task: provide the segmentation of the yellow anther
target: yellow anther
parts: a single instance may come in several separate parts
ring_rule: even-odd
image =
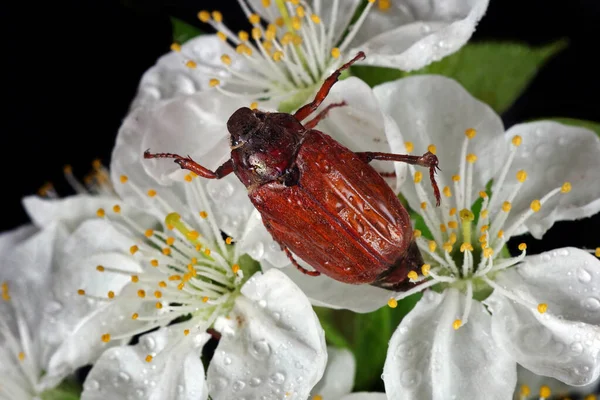
[[[512,206],[510,202],[508,201],[504,201],[502,206],[502,210],[505,212],[509,212],[511,210]]]
[[[531,393],[531,391],[528,385],[521,385],[520,390],[520,395],[523,397],[528,397]]]
[[[144,234],[145,234],[145,236],[149,238],[153,236],[154,232],[152,229],[147,229]]]
[[[541,385],[539,392],[540,398],[546,399],[550,397],[551,395],[551,390],[548,386],[544,385],[542,387]]]
[[[142,289],[138,290],[137,293],[138,297],[143,298],[145,298],[146,294],[144,290]]]
[[[107,297],[110,299],[112,299],[116,296],[115,295],[114,291],[110,291],[107,293]]]
[[[413,236],[414,238],[418,238],[422,236],[422,232],[418,229],[415,229],[413,233]]]
[[[398,304],[397,300],[394,298],[390,298],[387,303],[390,308],[396,308]],[[321,398],[321,396],[315,396],[314,395],[313,400],[318,397]]]
[[[252,110],[254,110],[258,108],[258,104],[257,102],[253,102],[251,103],[249,108]]]
[[[155,308],[158,309],[162,309],[163,307],[162,303],[160,302],[156,302],[155,304]]]
[[[96,159],[92,161],[92,166],[94,170],[99,170],[102,166],[101,160],[100,159]]]
[[[450,235],[449,239],[449,243],[451,244],[455,244],[457,240],[457,236],[456,233],[452,232]]]
[[[183,332],[185,336],[189,335],[190,331],[189,329],[185,329]]]
[[[121,183],[123,184],[127,182],[128,181],[128,177],[125,175],[121,175],[120,178],[119,177]]]
[[[504,236],[504,232],[503,230],[499,230],[497,234],[498,239],[499,238],[502,238]]]
[[[302,6],[298,6],[296,9],[296,15],[301,18],[304,18],[305,16],[305,10]]]
[[[190,174],[186,174],[184,177],[184,180],[187,182],[191,182],[193,180],[193,176],[191,174],[190,172]]]
[[[420,205],[420,208],[424,210],[427,208],[427,204],[426,202],[422,202]]]
[[[137,313],[133,313],[131,317],[132,320],[137,320],[139,316],[139,314]]]
[[[240,270],[240,266],[237,264],[233,264],[232,267],[232,271],[235,275]]]
[[[336,59],[340,57],[340,49],[336,47],[333,47],[331,51],[331,56]]]
[[[282,52],[278,50],[274,52],[272,57],[274,61],[279,62],[283,57],[283,52]]]
[[[158,286],[162,288],[166,288],[167,287],[167,283],[164,281],[160,281],[158,284]]]
[[[151,189],[147,191],[147,195],[150,197],[152,197],[156,196],[157,192],[155,191],[157,190]]]
[[[110,341],[111,337],[112,336],[108,333],[106,333],[101,336],[101,338],[102,342],[107,343]]]
[[[260,22],[260,16],[257,14],[250,14],[250,16],[248,18],[249,22],[253,25],[259,24]]]
[[[200,233],[198,231],[194,230],[193,230],[191,231],[190,231],[186,234],[187,238],[191,240],[195,240],[199,238],[200,237]]]
[[[591,395],[587,395],[584,399],[585,400],[597,400],[597,396],[593,394],[589,394]]]
[[[515,147],[519,147],[522,143],[522,137],[518,135],[515,135],[512,139],[511,141],[512,143]]]
[[[448,223],[448,227],[451,229],[457,229],[458,227],[458,223],[455,221],[449,221]]]
[[[179,275],[172,275],[167,278],[171,281],[177,281],[182,280],[182,277]]]
[[[596,257],[600,257],[600,247],[597,247],[595,250],[595,255]]]
[[[460,319],[456,319],[453,323],[452,325],[454,329],[454,330],[458,330],[462,325],[462,321]]]
[[[121,212],[121,207],[118,205],[114,205],[113,208],[113,212],[118,214],[119,213]]]
[[[485,191],[481,191],[480,190],[479,195],[482,199],[484,199],[488,197],[488,195]]]
[[[488,258],[492,257],[494,252],[492,248],[485,248],[483,251],[483,256],[484,258]]]
[[[466,161],[472,164],[476,162],[477,158],[477,156],[473,154],[468,154],[466,157]]]
[[[277,27],[283,27],[285,23],[284,19],[281,17],[277,17],[274,22]]]
[[[429,241],[428,245],[429,249],[431,252],[435,252],[435,251],[437,247],[437,243],[435,241],[431,240],[432,241]]]
[[[167,256],[171,254],[171,249],[167,247],[166,247],[162,249],[162,253]]]
[[[221,12],[217,11],[213,11],[212,13],[212,17],[214,21],[218,23],[222,22],[223,17],[222,16]]]
[[[226,41],[227,40],[227,36],[224,32],[218,31],[216,34],[218,38],[222,41]]]
[[[185,64],[186,67],[191,69],[195,69],[197,67],[197,63],[196,62],[192,60],[188,60]]]
[[[460,179],[460,175],[453,175],[452,177],[452,181],[455,182],[459,182],[461,178]]]
[[[86,294],[85,290],[81,289],[80,289],[77,291],[78,295],[82,296]]]
[[[414,175],[414,183],[420,183],[422,181],[423,175],[421,171],[416,171]]]
[[[69,175],[72,174],[72,166],[67,164],[63,167],[63,171],[64,173]]]
[[[204,254],[208,256],[210,256],[211,252],[211,250],[207,248],[207,249],[204,250]]]
[[[24,361],[25,357],[25,353],[23,352],[19,352],[18,357],[20,361]]]
[[[150,264],[154,267],[158,267],[159,263],[158,260],[154,259],[153,258],[150,262]]]
[[[147,355],[145,358],[145,361],[149,363],[153,360],[153,357],[151,355]]]
[[[540,211],[542,205],[541,204],[540,200],[536,200],[538,199],[531,201],[530,207],[532,211],[536,212]]]
[[[444,233],[447,231],[446,225],[444,224],[440,224],[440,230],[443,234]]]
[[[475,217],[472,211],[471,211],[467,209],[463,209],[459,212],[459,216],[462,222],[471,222],[473,221]]]
[[[262,3],[263,7],[267,8],[271,5],[271,1],[269,0],[262,0]]]
[[[480,215],[482,219],[484,219],[488,218],[489,212],[489,211],[490,210],[486,209],[482,211]]]
[[[219,79],[213,78],[209,80],[209,86],[211,87],[215,87],[219,85],[220,83]]]
[[[538,312],[542,314],[546,312],[548,308],[548,305],[545,303],[539,303],[537,307]]]
[[[449,216],[453,216],[457,213],[457,209],[453,207],[453,209],[452,207],[449,211]]]
[[[378,8],[382,11],[387,11],[390,9],[391,5],[391,4],[390,0],[379,0],[378,4]]]
[[[445,252],[450,253],[452,253],[453,249],[453,247],[452,243],[448,242],[447,242],[443,244],[442,248]]]
[[[411,153],[414,149],[414,144],[412,142],[408,141],[404,143],[405,147],[407,153]]]
[[[414,281],[418,279],[418,275],[416,271],[413,270],[408,273],[407,276],[409,279]]]
[[[196,257],[192,257],[190,261],[192,265],[194,265],[198,263],[198,259]]]
[[[175,42],[171,44],[170,49],[175,52],[180,52],[181,50],[181,45],[178,43]]]
[[[291,22],[293,29],[297,31],[301,29],[302,25],[301,19],[297,16],[295,16],[291,18]]]
[[[572,187],[571,183],[570,182],[566,182],[562,185],[561,189],[561,193],[569,193],[571,191]]]
[[[302,44],[302,37],[298,35],[294,35],[292,41],[294,45],[298,46]]]
[[[487,236],[484,234],[482,234],[479,238],[479,242],[481,242],[482,243],[487,241]]]
[[[104,266],[100,265],[99,264],[96,268],[96,270],[100,272],[104,272],[105,270]]]
[[[311,18],[312,22],[316,24],[320,24],[321,20],[319,16],[315,14],[312,14],[310,18]]]
[[[465,242],[460,246],[460,250],[461,252],[470,251],[472,252],[473,250],[473,245],[472,247],[471,243],[467,243]]]
[[[198,12],[197,16],[200,21],[205,23],[209,21],[210,19],[210,13],[207,11],[203,10],[203,11]]]
[[[260,28],[256,27],[254,28],[252,28],[251,33],[253,39],[257,41],[262,37],[262,32]]]
[[[430,272],[431,268],[431,265],[429,264],[423,264],[421,268],[422,275],[424,276],[428,276]]]
[[[199,214],[200,217],[204,219],[206,219],[208,217],[208,213],[205,211],[200,211]]]
[[[522,170],[519,170],[516,175],[517,180],[521,183],[522,183],[527,179],[527,175],[526,171]]]
[[[139,249],[140,248],[136,245],[134,245],[130,247],[130,252],[132,255],[136,253]]]
[[[465,130],[465,134],[467,138],[472,139],[476,136],[477,132],[475,129],[471,128]]]
[[[427,149],[429,149],[427,150],[433,154],[436,154],[437,149],[435,145],[434,144],[430,144]]]
[[[238,34],[238,38],[243,42],[248,41],[249,37],[249,36],[248,32],[244,31],[239,31]]]
[[[96,213],[98,217],[103,218],[105,215],[105,210],[103,208],[99,208]]]
[[[447,197],[451,197],[452,195],[451,189],[447,186],[446,185],[443,189],[443,194]]]
[[[204,296],[202,299],[203,302],[206,303],[210,300],[209,299],[207,296]]]
[[[174,244],[175,240],[175,238],[173,237],[168,237],[166,240],[166,244],[170,246],[172,246]]]
[[[480,229],[481,232],[484,233],[489,229],[489,225],[483,225]]]
[[[369,3],[375,3],[375,0],[368,0]]]
[[[527,248],[527,247],[526,243],[521,243],[518,245],[518,249],[521,251],[525,251]]]
[[[233,239],[231,237],[227,237],[225,240],[226,244],[229,245],[232,243]]]

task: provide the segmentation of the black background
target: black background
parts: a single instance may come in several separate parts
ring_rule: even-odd
[[[0,224],[2,230],[11,228],[28,220],[20,205],[22,196],[35,193],[42,184],[51,180],[62,194],[70,194],[62,178],[62,168],[67,163],[72,165],[76,174],[83,175],[89,170],[91,161],[98,157],[107,165],[116,133],[134,95],[139,78],[171,44],[170,16],[175,16],[201,27],[195,16],[199,9],[218,9],[224,12],[227,24],[235,30],[246,26],[235,0],[204,1],[80,0],[74,1],[11,4],[3,6],[0,24],[2,31],[2,107],[3,151],[0,159],[3,212]],[[566,37],[571,45],[543,68],[525,93],[503,117],[507,126],[534,118],[560,116],[600,121],[600,82],[596,60],[600,47],[600,2],[593,0],[493,0],[472,40],[518,40],[537,45]],[[582,221],[556,224],[541,243],[528,240],[529,249],[535,252],[565,245],[593,247],[600,245],[600,216]]]

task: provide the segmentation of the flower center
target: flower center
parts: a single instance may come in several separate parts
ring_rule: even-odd
[[[131,305],[136,303],[135,312],[128,316],[135,324],[116,335],[106,332],[100,338],[103,342],[130,337],[157,327],[163,327],[175,320],[182,321],[177,325],[186,336],[194,330],[202,333],[208,329],[219,315],[225,315],[230,311],[244,281],[244,277],[249,277],[258,270],[257,263],[246,256],[242,256],[230,237],[223,239],[210,210],[204,187],[191,173],[185,179],[191,185],[199,204],[206,208],[191,215],[191,223],[186,222],[177,212],[166,212],[165,223],[168,231],[142,228],[134,221],[125,215],[120,205],[115,205],[111,217],[106,219],[112,224],[125,226],[138,237],[129,252],[142,266],[141,272],[132,272],[113,266],[100,265],[95,268],[98,272],[129,276],[130,283],[117,296],[116,291],[109,291],[106,295],[86,293],[84,289],[77,291],[81,295],[99,301],[124,301]],[[168,205],[156,190],[150,189],[145,194],[156,202],[158,209],[168,209]],[[125,175],[119,180],[124,184],[135,186]],[[99,209],[96,215],[105,219],[108,213],[103,209]],[[201,232],[192,228],[192,224],[199,227]],[[146,360],[151,362],[153,354]]]
[[[240,5],[252,27],[250,32],[240,31],[236,34],[223,23],[223,14],[218,11],[200,11],[197,16],[201,21],[210,25],[217,31],[217,36],[231,47],[232,54],[222,54],[223,73],[210,79],[209,85],[228,95],[238,97],[247,97],[253,100],[252,107],[257,108],[255,102],[267,99],[279,102],[279,111],[288,112],[304,104],[314,91],[331,72],[339,67],[345,58],[343,54],[356,34],[376,0],[370,0],[351,27],[335,28],[341,18],[339,0],[332,0],[331,9],[325,20],[320,17],[320,2],[312,9],[307,2],[298,0],[262,0],[262,9],[256,11],[247,0],[239,0]],[[203,60],[198,60],[183,54],[186,59],[186,66],[192,69],[206,67],[210,71],[214,71],[214,66],[203,65]],[[263,24],[259,14],[266,16],[272,22]],[[180,45],[174,43],[172,50],[184,52]],[[390,5],[384,1],[379,5],[382,10]]]
[[[472,299],[483,300],[495,289],[512,299],[517,299],[510,292],[493,282],[498,272],[520,263],[526,255],[526,243],[519,244],[520,255],[512,258],[505,249],[508,239],[518,231],[530,216],[539,211],[545,202],[557,194],[570,192],[571,184],[567,182],[551,191],[542,198],[531,201],[529,208],[514,218],[509,219],[513,202],[528,177],[526,171],[521,170],[516,173],[517,183],[510,192],[502,189],[516,153],[522,142],[521,136],[513,136],[507,159],[499,173],[494,179],[490,191],[482,187],[477,200],[472,198],[473,186],[473,172],[478,156],[468,151],[470,142],[478,133],[473,129],[467,129],[461,152],[461,162],[458,173],[452,176],[452,183],[444,181],[443,175],[438,178],[443,194],[441,206],[436,208],[421,184],[422,173],[409,165],[420,203],[420,213],[429,231],[426,236],[419,229],[415,230],[414,235],[426,262],[419,271],[411,271],[409,278],[414,282],[423,282],[418,286],[396,297],[396,300],[434,285],[441,290],[451,286],[462,291],[468,297],[463,316],[455,321],[455,330],[467,322]],[[541,314],[548,308],[543,304],[535,305],[525,304],[537,308]],[[404,145],[409,152],[414,148],[413,144],[408,142]],[[427,149],[435,154],[437,148],[433,144]]]

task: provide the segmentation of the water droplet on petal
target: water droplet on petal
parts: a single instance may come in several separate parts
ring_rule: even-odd
[[[421,374],[419,371],[410,369],[411,370],[406,370],[402,373],[400,378],[401,382],[404,386],[409,388],[414,387],[420,384],[421,380]]]
[[[578,280],[582,283],[588,283],[591,281],[592,277],[590,273],[586,270],[583,268],[579,268],[577,272],[577,276]]]
[[[236,380],[238,381],[235,381],[232,387],[233,391],[237,392],[244,389],[246,383],[240,380]]]
[[[250,349],[250,353],[257,359],[259,360],[263,360],[267,358],[271,355],[271,349],[268,343],[264,340],[258,340],[254,342],[253,343]]]
[[[261,242],[257,242],[248,252],[248,253],[252,258],[256,260],[259,260],[263,257],[265,249],[264,248],[264,244]]]
[[[600,308],[600,300],[594,297],[589,297],[582,301],[582,307],[586,309],[592,311],[598,311]]]
[[[143,337],[142,341],[143,345],[148,352],[150,352],[154,350],[156,346],[156,341],[151,336],[147,335]]]
[[[583,351],[583,345],[579,342],[573,342],[569,347],[572,352],[576,355],[578,355],[582,353]]]
[[[260,378],[256,377],[252,377],[250,381],[250,386],[255,387],[259,386],[262,382]]]
[[[270,379],[273,383],[278,384],[282,384],[285,380],[285,376],[283,373],[279,372],[273,374]]]
[[[226,357],[223,359],[224,365],[230,365],[232,361],[230,357]]]
[[[118,374],[120,380],[124,382],[128,382],[130,381],[130,377],[127,373],[123,372],[120,372],[119,375]]]
[[[85,385],[84,385],[86,390],[98,390],[100,387],[99,383],[97,380],[93,380],[86,380]]]

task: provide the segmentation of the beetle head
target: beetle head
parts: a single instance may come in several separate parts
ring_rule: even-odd
[[[252,109],[246,107],[242,107],[235,111],[230,117],[227,123],[227,128],[230,134],[230,144],[232,148],[238,148],[248,141],[249,137],[260,128],[264,121],[264,112],[261,119]]]

